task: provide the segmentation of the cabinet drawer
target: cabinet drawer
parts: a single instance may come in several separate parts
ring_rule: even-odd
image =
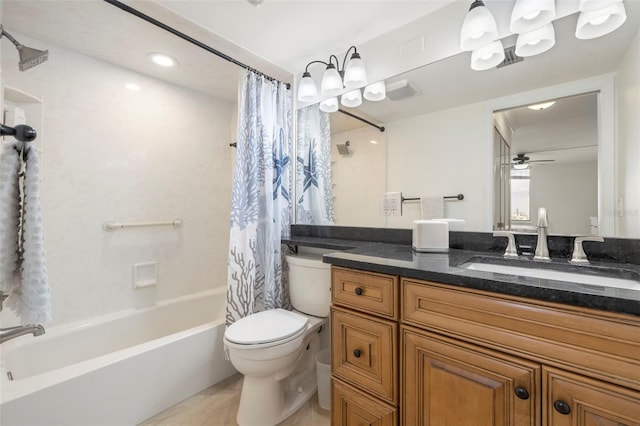
[[[543,367],[543,416],[545,420],[544,424],[551,426],[578,426],[601,425],[632,426],[640,426],[640,392],[630,390],[549,367]]]
[[[331,424],[334,426],[358,426],[365,425],[388,426],[393,426],[397,425],[397,410],[393,407],[374,399],[352,387],[332,377],[332,419]]]
[[[347,311],[332,306],[332,374],[361,387],[372,394],[395,404],[397,400],[397,323]]]
[[[399,299],[398,292],[398,277],[393,276],[333,267],[332,272],[332,302],[336,304],[392,319],[398,319],[398,305]]]
[[[483,346],[617,384],[640,391],[640,317],[561,305],[429,282],[409,279],[402,279],[403,312],[401,317],[404,323],[424,328]]]

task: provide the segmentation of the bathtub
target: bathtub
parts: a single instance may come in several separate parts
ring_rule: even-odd
[[[24,336],[1,345],[2,375],[0,382],[0,425],[5,426],[52,425],[77,426],[101,425],[118,426],[134,425],[235,373],[235,369],[223,357],[223,343],[226,288],[220,288],[159,303],[154,307],[115,313],[74,324],[52,327],[41,337]]]

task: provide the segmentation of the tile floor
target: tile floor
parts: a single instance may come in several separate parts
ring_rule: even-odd
[[[140,426],[237,426],[235,419],[239,402],[242,383],[242,377],[239,373],[203,391],[141,423]],[[330,426],[330,412],[319,407],[316,394],[308,402],[289,418],[279,425],[284,426]]]

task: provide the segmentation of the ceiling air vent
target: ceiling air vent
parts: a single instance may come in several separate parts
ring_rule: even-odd
[[[524,60],[524,58],[516,55],[515,52],[515,46],[511,46],[504,49],[505,57],[505,59],[501,63],[496,66],[496,68],[500,68],[506,66],[511,65],[515,63],[520,62]]]

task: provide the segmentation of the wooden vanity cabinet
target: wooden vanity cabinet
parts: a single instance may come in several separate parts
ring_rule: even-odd
[[[395,276],[332,267],[332,276],[331,343],[332,347],[332,425],[378,425],[393,426],[398,424],[398,368],[399,362],[398,347],[399,291],[399,279]]]
[[[407,425],[451,426],[456,425],[483,426],[515,425],[572,426],[640,426],[640,317],[565,306],[417,280],[402,279],[401,372],[401,423]]]
[[[431,282],[344,268],[332,267],[332,425],[475,426],[640,426],[640,316],[620,314],[529,299]]]

